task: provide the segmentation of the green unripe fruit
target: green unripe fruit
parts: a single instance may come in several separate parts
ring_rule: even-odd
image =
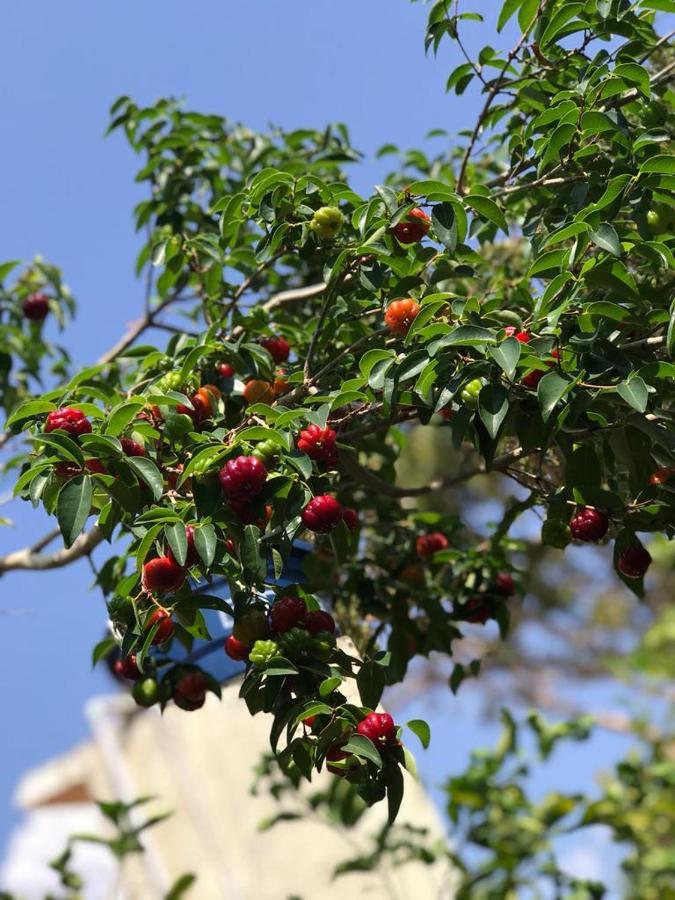
[[[234,625],[233,630],[234,637],[238,640],[247,645],[251,645],[255,642],[266,638],[269,633],[268,619],[266,613],[260,609],[251,609],[246,612],[237,619]]]
[[[343,215],[337,207],[323,207],[315,212],[309,226],[321,239],[331,239],[336,237],[339,233],[342,227],[344,220]]]
[[[268,439],[257,444],[251,455],[259,459],[264,463],[268,463],[272,462],[277,458],[279,451],[279,445],[274,440]]]
[[[670,208],[663,204],[658,204],[648,211],[646,217],[646,222],[648,230],[655,234],[661,234],[667,231],[672,227],[674,215]]]
[[[164,433],[169,441],[173,441],[180,440],[186,434],[194,429],[194,424],[189,415],[178,413],[169,413],[165,420],[164,429]]]
[[[162,393],[172,390],[179,390],[183,383],[183,380],[179,372],[169,372],[164,375],[155,383],[154,388]]]
[[[152,678],[147,677],[135,682],[132,691],[132,695],[138,706],[145,707],[149,707],[155,704],[159,697],[159,690],[157,682]]]
[[[335,649],[336,641],[335,636],[327,632],[321,632],[313,637],[314,644],[312,649],[315,656],[322,661],[326,661],[330,659]]]
[[[481,379],[474,379],[466,384],[460,394],[462,402],[469,406],[475,407],[477,405],[478,397],[484,385]]]
[[[306,630],[298,628],[292,628],[280,637],[280,643],[283,654],[290,658],[309,657],[315,655],[315,649],[316,641]]]
[[[275,641],[269,640],[257,640],[254,644],[249,654],[249,659],[251,663],[259,668],[265,668],[270,664],[272,660],[280,655],[279,645]]]

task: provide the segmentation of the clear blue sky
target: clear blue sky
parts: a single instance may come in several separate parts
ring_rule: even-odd
[[[79,316],[63,338],[77,365],[90,363],[113,342],[141,307],[141,288],[132,275],[137,246],[130,211],[142,194],[133,181],[136,161],[119,136],[103,140],[109,104],[122,93],[147,103],[163,95],[185,96],[193,108],[220,113],[250,125],[317,126],[340,119],[349,125],[355,145],[370,155],[354,180],[358,189],[369,190],[386,169],[386,162],[373,161],[373,151],[383,143],[418,146],[430,128],[445,128],[451,132],[473,125],[478,99],[470,92],[460,99],[443,94],[448,72],[461,61],[448,42],[438,60],[423,55],[423,28],[428,7],[401,0],[306,0],[253,2],[150,0],[110,4],[79,0],[23,0],[3,8],[3,52],[0,61],[0,91],[4,128],[0,150],[3,205],[0,220],[0,259],[29,258],[37,253],[60,265],[79,303]],[[8,801],[20,772],[86,737],[82,701],[110,685],[103,672],[90,670],[89,650],[101,634],[105,617],[101,597],[89,591],[90,569],[83,563],[45,575],[12,573],[0,580],[0,638],[1,720],[9,730],[0,750],[0,846],[13,817]],[[440,782],[451,768],[461,768],[471,745],[492,740],[493,733],[474,720],[469,703],[444,696],[432,716],[436,730],[432,752],[419,760],[429,781]],[[2,552],[30,541],[47,523],[27,506],[3,506],[16,525],[0,532]],[[597,764],[618,752],[602,740],[591,754]],[[468,45],[473,46],[480,27],[467,23]],[[591,785],[590,762],[582,786]]]

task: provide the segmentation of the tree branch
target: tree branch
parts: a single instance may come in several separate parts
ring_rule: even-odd
[[[95,524],[89,531],[80,535],[70,547],[61,549],[51,554],[36,553],[32,547],[12,552],[4,557],[0,558],[0,574],[12,570],[22,570],[43,571],[63,567],[91,553],[95,547],[103,541],[105,536]],[[37,547],[46,545],[48,535],[35,545]]]

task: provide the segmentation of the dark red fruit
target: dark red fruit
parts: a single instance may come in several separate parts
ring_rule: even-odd
[[[272,606],[270,612],[270,618],[272,630],[277,633],[284,633],[288,631],[292,628],[304,622],[308,614],[306,605],[302,599],[290,596],[278,598]]]
[[[316,610],[308,613],[305,622],[305,626],[308,632],[313,635],[323,632],[335,633],[336,627],[334,619],[328,612],[321,610]]]
[[[533,370],[533,371],[524,376],[520,383],[524,387],[531,390],[535,390],[543,377],[546,373],[540,370]]]
[[[250,649],[248,645],[234,637],[234,635],[229,635],[224,642],[224,649],[226,654],[232,659],[238,661],[243,661],[247,659]]]
[[[49,313],[49,299],[47,295],[42,292],[36,292],[27,296],[24,300],[22,306],[23,314],[25,318],[31,321],[43,321]]]
[[[124,454],[128,457],[141,457],[146,455],[146,451],[143,445],[136,441],[130,438],[122,437],[120,441]]]
[[[264,463],[256,457],[250,456],[240,456],[227,462],[219,472],[218,477],[223,492],[229,499],[240,500],[249,500],[259,494],[263,487],[267,478],[267,469]]]
[[[420,241],[428,232],[430,228],[431,220],[429,216],[420,208],[413,208],[404,219],[391,228],[392,233],[401,244],[411,244]]]
[[[223,362],[218,365],[218,371],[222,378],[232,378],[235,373],[235,369],[231,364]]]
[[[510,573],[501,572],[497,574],[494,582],[493,589],[496,593],[506,597],[512,596],[515,592],[515,586],[514,581]]]
[[[155,624],[159,624],[152,641],[152,645],[160,645],[170,640],[173,636],[175,632],[175,626],[170,614],[167,610],[158,608],[151,615],[146,626],[149,631]]]
[[[353,531],[359,527],[359,518],[357,510],[353,508],[347,507],[343,509],[342,514],[343,520],[349,529]]]
[[[199,414],[197,410],[192,407],[188,406],[184,404],[177,404],[174,408],[174,412],[177,414],[186,415],[191,418],[194,424],[197,424],[199,420]]]
[[[446,536],[440,532],[433,532],[418,537],[416,541],[416,550],[418,557],[425,559],[431,557],[434,553],[448,548],[450,544]]]
[[[570,521],[570,528],[572,535],[575,539],[587,542],[596,542],[600,540],[607,534],[609,523],[608,516],[603,512],[592,507],[582,507]]]
[[[204,704],[208,688],[208,682],[202,673],[197,671],[191,671],[183,675],[177,682],[174,689],[173,698],[175,703],[181,708],[189,710],[193,710],[199,708]]]
[[[617,562],[617,567],[620,573],[629,578],[642,578],[650,566],[652,560],[651,555],[642,545],[637,544],[625,548],[619,555]]]
[[[492,604],[486,598],[479,596],[474,596],[469,598],[461,609],[462,618],[466,621],[475,624],[484,624],[494,617],[494,609]]]
[[[266,530],[267,525],[271,519],[274,511],[272,504],[266,504],[263,510],[259,504],[251,503],[241,500],[230,499],[229,504],[231,508],[236,514],[240,522],[245,525],[250,524],[255,524],[262,531]]]
[[[92,431],[92,427],[90,422],[87,418],[84,413],[77,409],[69,407],[65,407],[49,413],[46,420],[44,431],[48,433],[57,430],[61,430],[65,431],[74,438]]]
[[[56,464],[54,468],[55,474],[61,479],[68,480],[82,474],[85,470],[93,474],[107,474],[107,470],[100,460],[94,459],[90,459],[85,461],[83,468],[74,463],[62,462]]]
[[[326,767],[328,771],[340,777],[346,777],[348,773],[348,768],[342,768],[331,765],[331,761],[341,761],[349,757],[350,753],[343,751],[340,747],[336,746],[329,749],[326,755]]]
[[[337,451],[335,445],[337,435],[335,431],[329,427],[321,428],[317,425],[313,424],[308,426],[305,430],[301,431],[297,443],[298,449],[317,461],[326,461],[334,459]]]
[[[303,510],[302,519],[304,526],[315,533],[326,533],[338,525],[342,518],[343,511],[339,502],[333,497],[329,495],[321,495],[312,499]]]
[[[115,670],[120,676],[130,680],[135,680],[143,676],[138,666],[135,653],[128,656],[117,660],[115,664]]]
[[[393,718],[387,713],[380,713],[374,712],[367,715],[359,724],[357,728],[358,733],[368,738],[375,743],[390,743],[396,740],[396,728]]]
[[[185,569],[171,556],[158,557],[150,560],[143,565],[142,576],[143,587],[149,592],[168,593],[176,591],[183,585],[186,575]]]
[[[290,352],[290,345],[286,339],[280,336],[273,336],[261,340],[260,343],[271,355],[275,363],[280,364],[284,362],[289,358]]]

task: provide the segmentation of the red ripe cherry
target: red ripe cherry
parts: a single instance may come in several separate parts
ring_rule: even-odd
[[[362,735],[368,738],[375,743],[389,743],[396,740],[396,730],[393,718],[387,713],[380,713],[374,712],[369,714],[361,721],[357,727],[357,732]]]
[[[313,459],[320,461],[332,460],[335,456],[336,452],[335,444],[337,436],[336,432],[332,429],[328,427],[322,428],[317,425],[313,424],[300,432],[297,444],[299,450],[305,453]]]
[[[414,320],[420,312],[420,305],[410,298],[393,301],[387,308],[384,318],[385,323],[390,331],[394,334],[402,337],[406,335],[410,328]]]
[[[336,527],[342,519],[343,510],[340,503],[333,497],[329,495],[321,495],[312,499],[303,510],[302,519],[304,526],[315,533],[326,533]]]
[[[290,345],[286,339],[280,336],[272,336],[261,340],[260,343],[271,355],[275,363],[280,364],[288,360],[290,353]]]
[[[431,220],[429,216],[420,208],[414,208],[408,213],[404,219],[391,228],[391,232],[401,244],[411,244],[420,241],[428,232],[430,228]]]
[[[570,521],[570,528],[572,535],[575,539],[587,542],[596,542],[600,540],[607,534],[609,523],[608,516],[603,512],[592,507],[582,507]]]
[[[341,761],[349,757],[349,753],[343,750],[338,746],[334,746],[329,749],[326,755],[326,767],[328,771],[340,777],[346,777],[348,773],[348,768],[342,768],[331,765],[331,761]]]
[[[247,659],[250,649],[248,645],[234,637],[234,635],[229,635],[224,642],[224,649],[226,654],[232,659],[238,661],[243,661]]]
[[[619,555],[617,562],[617,567],[620,573],[629,578],[640,578],[644,576],[651,563],[652,559],[650,553],[641,545],[638,544],[624,548]]]
[[[532,338],[531,334],[525,330],[521,331],[518,331],[515,326],[507,326],[504,330],[507,337],[515,337],[518,342],[526,344],[530,342]]]
[[[229,507],[235,512],[240,522],[245,525],[251,524],[255,524],[261,531],[265,530],[273,515],[274,510],[272,504],[266,504],[261,512],[260,505],[253,504],[243,500],[229,499]]]
[[[158,626],[152,641],[152,645],[160,645],[170,640],[173,636],[175,632],[175,626],[170,614],[166,609],[158,608],[152,614],[149,619],[146,627],[149,631],[156,623]]]
[[[305,624],[307,630],[311,635],[315,635],[321,632],[335,633],[336,627],[334,619],[328,612],[321,610],[316,610],[308,613],[306,617]]]
[[[128,457],[142,457],[146,455],[146,451],[143,445],[133,439],[126,437],[121,437],[120,442],[124,454]]]
[[[230,363],[223,362],[218,365],[218,371],[221,377],[228,379],[233,377],[235,373],[234,367]]]
[[[259,494],[263,487],[267,478],[267,469],[264,463],[256,457],[250,456],[240,456],[227,462],[219,472],[218,476],[222,491],[229,499],[240,500],[248,500]]]
[[[174,703],[180,708],[187,711],[193,711],[202,707],[205,702],[208,684],[204,676],[201,672],[188,672],[179,679],[174,688],[173,697]]]
[[[103,475],[107,474],[107,470],[101,461],[97,459],[92,458],[85,461],[85,468],[92,474],[99,474]]]
[[[137,664],[136,654],[132,654],[128,656],[120,659],[116,663],[116,672],[126,679],[135,680],[143,676]]]
[[[314,724],[316,720],[316,716],[311,715],[303,719],[303,725],[310,729],[313,728]]]
[[[178,404],[173,408],[176,414],[186,415],[192,420],[194,424],[197,424],[199,420],[199,413],[196,409],[191,406],[188,406],[184,404]]]
[[[515,586],[514,581],[510,573],[501,572],[496,575],[493,588],[495,592],[503,596],[508,597],[512,596],[515,592]]]
[[[143,565],[142,576],[142,583],[145,590],[155,593],[170,593],[177,590],[183,585],[186,576],[185,569],[171,556],[167,555],[149,560]]]
[[[522,386],[530,390],[535,390],[543,377],[546,373],[540,370],[533,370],[533,371],[524,376],[521,382]]]
[[[232,556],[236,551],[236,547],[234,542],[232,538],[227,538],[225,541],[225,546],[228,553]]]
[[[92,427],[90,422],[82,411],[69,407],[65,407],[49,413],[46,420],[44,431],[48,433],[57,430],[62,430],[66,432],[74,438],[92,431]]]
[[[481,596],[473,596],[468,599],[466,603],[462,608],[462,618],[466,621],[475,624],[484,624],[489,620],[493,618],[494,612],[492,604],[485,598]]]
[[[25,318],[31,321],[43,321],[49,313],[49,299],[47,295],[42,292],[36,292],[27,296],[24,300],[22,306],[23,314]]]
[[[448,548],[450,544],[446,536],[440,532],[433,532],[418,537],[416,541],[416,550],[418,557],[425,559],[430,557],[437,552]]]
[[[344,507],[342,513],[343,520],[349,529],[353,531],[359,528],[359,517],[356,509],[349,507]]]
[[[308,614],[306,605],[302,599],[290,596],[278,598],[272,606],[270,612],[270,618],[272,630],[277,633],[284,633],[304,622]]]

